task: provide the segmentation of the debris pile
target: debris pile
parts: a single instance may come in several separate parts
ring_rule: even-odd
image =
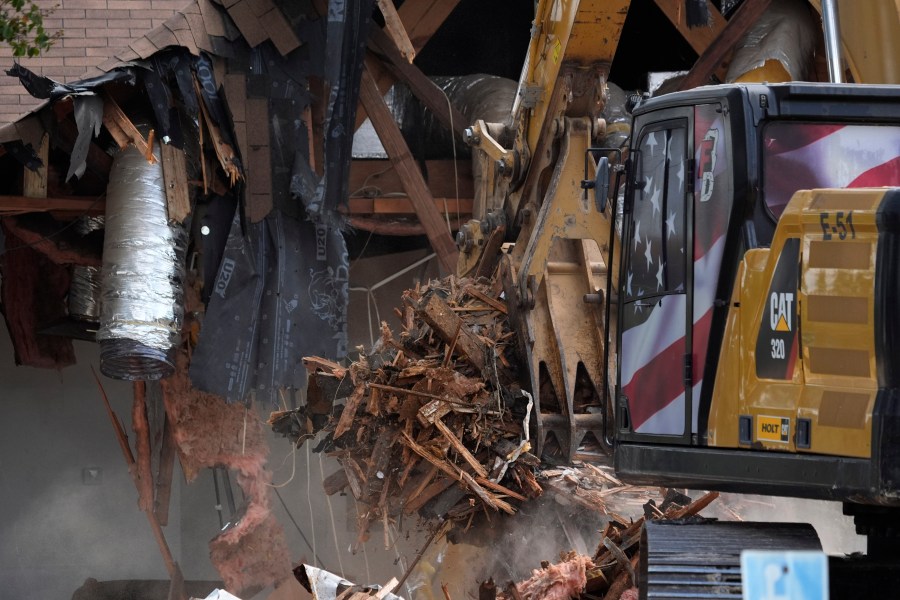
[[[531,577],[518,583],[509,583],[504,590],[498,590],[492,579],[481,584],[478,597],[482,600],[565,600],[583,597],[611,600],[637,598],[637,571],[640,558],[641,533],[645,520],[694,518],[719,496],[717,492],[706,493],[695,501],[673,490],[666,490],[665,497],[659,506],[653,499],[644,504],[645,516],[627,523],[611,519],[600,536],[600,542],[594,555],[589,557],[573,552],[562,553],[560,562],[554,564],[544,561],[541,569],[535,569]]]
[[[541,461],[530,451],[528,423],[532,406],[528,395],[519,389],[512,364],[506,355],[513,333],[508,327],[505,305],[498,290],[486,282],[452,277],[404,292],[402,308],[395,310],[403,327],[398,336],[383,322],[380,339],[374,350],[347,367],[314,356],[303,359],[310,373],[306,405],[299,410],[274,412],[268,421],[275,431],[301,442],[310,435],[325,434],[316,449],[336,457],[343,468],[325,479],[326,493],[332,494],[347,488],[363,507],[358,540],[364,542],[373,523],[381,521],[387,531],[388,522],[418,513],[446,519],[470,521],[477,513],[516,513],[516,504],[544,492],[534,473]]]
[[[228,404],[219,396],[197,390],[191,386],[187,373],[187,355],[182,351],[178,356],[177,370],[173,376],[162,380],[163,397],[183,470],[188,482],[194,480],[202,469],[221,465],[237,471],[237,481],[246,498],[246,504],[232,518],[230,525],[210,541],[210,559],[228,588],[237,593],[254,592],[290,576],[290,555],[283,530],[271,511],[271,472],[266,466],[269,451],[261,424],[243,404]]]

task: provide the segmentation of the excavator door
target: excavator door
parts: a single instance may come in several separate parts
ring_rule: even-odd
[[[665,109],[637,117],[623,219],[621,293],[617,344],[619,349],[617,411],[619,440],[690,444],[697,431],[698,405],[724,239],[732,207],[732,175],[728,153],[728,123],[718,102]]]

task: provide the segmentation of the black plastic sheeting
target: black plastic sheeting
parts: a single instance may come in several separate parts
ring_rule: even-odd
[[[210,296],[198,345],[192,357],[191,380],[196,387],[225,397],[229,401],[246,401],[252,391],[257,400],[278,402],[278,389],[303,389],[306,385],[306,371],[301,362],[303,356],[320,356],[336,360],[344,358],[347,351],[348,255],[342,232],[344,220],[337,209],[347,201],[354,123],[367,35],[373,8],[373,0],[331,1],[327,20],[301,21],[297,31],[305,46],[283,58],[267,43],[245,53],[237,51],[228,61],[229,69],[247,72],[247,96],[268,98],[270,154],[273,210],[260,224],[242,224],[239,212],[235,217]],[[331,91],[326,118],[324,177],[320,178],[310,169],[309,134],[303,112],[310,102],[307,79],[311,76],[323,76]]]
[[[291,191],[302,200],[310,216],[316,220],[335,221],[338,207],[347,203],[349,180],[348,175],[351,158],[356,109],[368,33],[372,20],[373,0],[331,0],[328,4],[328,12],[326,29],[325,78],[330,88],[326,125],[324,155],[324,177],[316,186],[314,195],[310,195],[310,173],[303,167],[292,182]]]
[[[53,100],[65,96],[88,92],[102,85],[115,82],[133,85],[135,81],[135,74],[129,69],[111,71],[99,76],[68,84],[61,83],[44,76],[38,75],[18,63],[14,63],[13,67],[6,71],[7,75],[17,77],[29,93],[36,98]]]
[[[276,210],[259,223],[248,225],[242,234],[239,215],[234,220],[201,331],[201,340],[192,357],[190,376],[195,386],[223,397],[229,401],[243,401],[252,389],[257,399],[276,401],[279,387],[299,388],[305,386],[306,372],[300,358],[307,355],[341,357],[346,355],[346,305],[348,298],[348,277],[346,247],[342,235],[338,232],[287,216]]]

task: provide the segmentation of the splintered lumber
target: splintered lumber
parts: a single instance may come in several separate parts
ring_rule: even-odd
[[[420,305],[419,310],[424,321],[433,328],[444,338],[455,342],[455,346],[474,367],[481,369],[485,367],[485,350],[482,343],[477,336],[462,325],[462,319],[454,313],[450,306],[436,294],[430,294],[426,300]]]
[[[149,422],[147,418],[145,385],[145,381],[134,381],[133,388],[132,425],[137,437],[137,458],[136,462],[137,472],[137,479],[139,483],[139,507],[145,511],[153,511],[154,503],[153,499],[154,495],[152,473]]]
[[[298,445],[321,433],[316,449],[336,458],[342,468],[323,482],[329,495],[346,488],[364,509],[356,539],[367,539],[370,526],[383,527],[416,513],[425,520],[443,519],[468,528],[474,519],[507,518],[519,513],[520,505],[546,494],[556,494],[562,502],[606,516],[624,526],[643,513],[647,500],[659,493],[658,489],[623,485],[607,464],[580,464],[562,468],[547,468],[531,451],[533,442],[527,429],[529,398],[520,391],[521,379],[515,370],[497,359],[516,341],[499,288],[491,280],[451,277],[426,282],[404,292],[397,310],[399,332],[382,321],[378,343],[347,365],[317,357],[302,358],[310,376],[304,408],[274,413],[269,422],[280,434],[294,438]],[[296,422],[308,423],[309,429],[294,427]]]
[[[112,409],[110,402],[98,376],[92,366],[92,373],[97,384],[105,407],[121,449],[129,472],[137,489],[141,490],[142,485],[139,479],[138,468],[124,429],[118,417]],[[152,532],[160,550],[164,563],[171,579],[176,580],[180,575],[180,571],[169,548],[159,521],[151,506],[146,509],[142,508],[150,524]],[[177,600],[181,600],[186,596],[180,593]]]

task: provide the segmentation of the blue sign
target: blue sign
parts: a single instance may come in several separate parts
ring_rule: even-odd
[[[816,551],[748,551],[741,552],[741,568],[743,595],[743,600],[829,600],[828,561],[826,554]]]

